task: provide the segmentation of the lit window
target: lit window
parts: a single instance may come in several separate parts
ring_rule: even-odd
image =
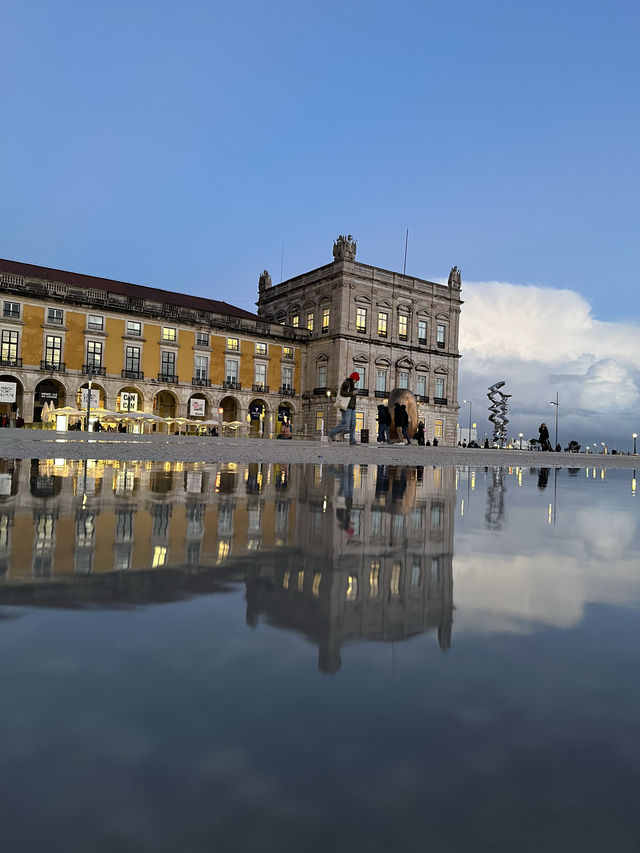
[[[444,423],[442,419],[436,419],[434,426],[434,436],[437,438],[443,438],[443,423]]]
[[[164,566],[166,562],[167,552],[167,547],[157,545],[154,549],[152,561],[152,568],[156,568]]]
[[[239,339],[228,337],[226,344],[226,349],[232,351],[239,351]]]
[[[267,343],[257,342],[255,345],[255,355],[266,356],[267,354]]]
[[[63,309],[57,309],[49,308],[47,314],[47,322],[50,324],[59,325],[63,324]]]
[[[322,315],[322,332],[327,332],[329,328],[330,320],[330,307],[325,307],[327,308],[323,308]]]
[[[296,328],[300,327],[299,326],[299,316],[298,314],[294,314],[292,318],[292,326]]]
[[[380,566],[379,561],[374,561],[371,565],[369,573],[369,598],[374,599],[379,597],[379,586]]]
[[[426,345],[427,341],[427,322],[419,319],[418,324],[418,338],[419,344]]]
[[[388,313],[384,312],[378,312],[378,335],[381,337],[387,337],[388,323]]]
[[[100,368],[102,365],[102,359],[103,345],[101,341],[87,341],[87,367]]]
[[[141,336],[142,332],[142,326],[141,322],[135,321],[127,321],[126,328],[126,334],[132,336]]]
[[[172,342],[176,341],[177,337],[177,333],[175,327],[162,327],[162,340],[165,341]]]
[[[324,416],[322,410],[317,410],[315,420],[315,432],[319,434],[323,432],[324,422]]]
[[[0,363],[12,366],[17,363],[18,353],[18,348],[19,336],[17,331],[9,330],[2,330],[1,338],[0,359]]]
[[[436,339],[437,341],[437,345],[440,349],[445,347],[446,333],[445,325],[439,324],[437,326],[437,335]]]
[[[363,428],[364,430],[364,412],[356,412],[355,421],[355,429],[358,435]]]
[[[408,317],[405,315],[398,315],[398,334],[400,340],[407,340],[408,334]]]
[[[293,359],[294,358],[294,354],[293,347],[288,346],[284,346],[283,349],[283,358],[289,359]]]
[[[393,596],[398,596],[399,592],[401,565],[399,562],[395,562],[392,567],[392,570],[390,582],[390,594]]]
[[[356,331],[359,333],[366,333],[367,325],[367,308],[356,308]]]
[[[313,312],[309,312],[306,316],[306,327],[309,331],[313,331],[314,327],[314,316]]]

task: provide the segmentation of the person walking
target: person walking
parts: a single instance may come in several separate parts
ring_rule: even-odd
[[[404,441],[408,446],[411,442],[408,434],[409,418],[408,413],[404,404],[395,403],[394,412],[394,421],[398,438],[400,438],[400,430],[404,444]]]
[[[346,406],[342,409],[342,421],[328,433],[329,438],[332,442],[337,440],[336,436],[340,433],[349,432],[349,444],[352,446],[356,445],[355,432],[355,413],[357,392],[356,394],[355,384],[360,378],[359,374],[354,371],[343,382],[339,390],[339,396]]]
[[[539,428],[539,443],[542,450],[547,451],[551,451],[552,449],[550,442],[549,434],[548,429],[545,423],[542,423]]]
[[[382,404],[377,406],[378,436],[377,441],[380,443],[389,443],[389,429],[391,422],[391,418],[388,407]]]

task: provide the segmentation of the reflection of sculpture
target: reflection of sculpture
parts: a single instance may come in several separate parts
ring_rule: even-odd
[[[460,290],[461,288],[461,270],[459,270],[457,266],[451,268],[448,279],[448,286],[453,289]]]
[[[266,269],[259,275],[259,291],[262,291],[272,286],[272,280],[270,275]]]
[[[333,248],[333,254],[334,260],[345,260],[354,261],[356,254],[356,242],[351,235],[341,235],[334,241]]]
[[[392,419],[390,430],[390,435],[393,440],[395,435],[397,441],[402,441],[402,432],[399,426],[396,431],[394,420],[394,410],[396,404],[405,405],[409,420],[409,425],[407,431],[410,438],[414,437],[417,429],[418,421],[418,414],[417,403],[415,395],[407,389],[402,389],[396,388],[391,391],[388,400],[388,406]]]
[[[505,442],[507,433],[506,426],[510,420],[506,416],[510,394],[506,394],[498,390],[506,384],[503,380],[490,386],[487,396],[491,402],[489,409],[492,414],[490,414],[488,420],[494,424],[493,440],[501,443]]]
[[[486,526],[497,531],[501,528],[504,514],[504,496],[505,488],[503,474],[503,469],[497,468],[493,470],[491,483],[487,490],[487,507],[485,515]]]

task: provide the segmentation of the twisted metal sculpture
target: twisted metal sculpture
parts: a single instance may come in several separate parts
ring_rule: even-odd
[[[505,385],[505,381],[501,381],[490,386],[487,396],[491,402],[489,409],[491,413],[487,419],[494,424],[493,441],[504,443],[506,442],[507,432],[506,428],[509,420],[506,416],[508,405],[508,399],[511,395],[498,390]]]

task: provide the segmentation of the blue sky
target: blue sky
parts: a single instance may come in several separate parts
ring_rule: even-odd
[[[387,268],[402,269],[405,229],[409,228],[407,271],[423,278],[445,278],[453,263],[463,268],[463,284],[492,282],[574,292],[587,301],[597,321],[639,324],[638,305],[639,65],[636,35],[640,21],[638,2],[414,2],[406,3],[322,2],[34,2],[2,3],[3,50],[0,58],[3,131],[0,141],[3,199],[0,215],[0,256],[226,299],[252,310],[260,271],[266,266],[278,282],[284,245],[284,278],[331,261],[331,240],[346,231],[358,238],[358,260]]]

